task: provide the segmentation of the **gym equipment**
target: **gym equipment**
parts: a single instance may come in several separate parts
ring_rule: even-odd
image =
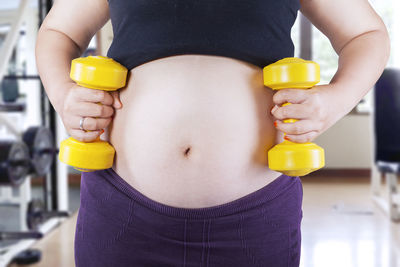
[[[29,152],[31,159],[29,174],[34,174],[37,176],[43,176],[49,172],[54,159],[54,156],[57,151],[55,147],[54,148],[53,136],[51,132],[48,128],[40,126],[35,126],[33,127],[29,127],[23,134],[22,138],[29,148]]]
[[[400,222],[400,195],[398,183],[400,176],[400,141],[398,138],[398,132],[400,129],[399,119],[400,120],[400,68],[386,68],[376,83],[374,90],[373,113],[372,113],[374,132],[373,130],[374,150],[374,162],[376,167],[372,168],[371,183],[371,189],[374,201],[390,218],[393,222]],[[384,180],[387,186],[382,187]]]
[[[23,135],[23,142],[7,140],[0,141],[0,185],[7,185],[18,186],[22,184],[28,174],[34,174],[38,176],[42,176],[49,172],[56,150],[54,147],[53,138],[49,129],[40,126],[38,127],[31,127],[26,130]]]
[[[114,91],[125,86],[127,75],[127,69],[123,66],[110,58],[99,56],[89,56],[84,58],[77,58],[72,61],[70,75],[71,79],[81,86],[94,89],[109,91]],[[61,161],[71,166],[80,171],[91,171],[105,169],[112,167],[115,151],[113,147],[108,142],[101,140],[99,136],[94,142],[81,142],[71,137],[61,143],[59,157]]]
[[[36,249],[27,249],[23,251],[22,251],[15,256],[12,260],[12,263],[15,263],[19,265],[25,265],[32,264],[40,262],[42,254],[40,250]]]
[[[0,86],[1,87],[2,97],[3,101],[7,103],[16,102],[19,96],[19,91],[18,80],[12,79],[3,79]]]
[[[0,103],[0,112],[24,112],[26,109],[26,104],[24,103]]]
[[[28,148],[23,142],[6,140],[2,140],[0,143],[0,185],[8,185],[17,186],[23,183],[29,171],[30,167],[30,158]]]
[[[69,217],[69,212],[61,211],[44,211],[44,206],[41,200],[31,200],[28,204],[27,213],[27,217],[26,215],[28,229],[35,230],[37,230],[39,225],[41,224],[50,218],[55,217]]]
[[[17,101],[17,99],[21,96],[20,93],[19,87],[18,80],[38,80],[41,78],[37,75],[18,75],[13,74],[9,75],[5,75],[2,80],[0,86],[1,89],[3,102],[8,103],[12,103]]]
[[[297,143],[285,140],[268,151],[269,168],[276,171],[281,172],[289,176],[303,176],[323,167],[325,165],[324,154],[324,150],[316,144],[310,142],[304,143]],[[318,83],[320,79],[320,72],[319,65],[314,62],[305,60],[298,58],[285,58],[263,68],[264,85],[274,90],[278,90],[288,88],[309,89]],[[293,119],[286,119],[283,123],[293,123],[298,120]],[[285,102],[282,106],[291,104]]]
[[[42,233],[33,231],[34,232],[0,232],[0,241],[11,240],[32,239],[39,239],[43,237],[43,235]]]
[[[36,75],[5,75],[3,78],[3,80],[40,80],[40,76]]]

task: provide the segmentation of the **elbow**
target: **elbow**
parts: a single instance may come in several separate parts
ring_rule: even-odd
[[[345,48],[353,43],[358,43],[358,44],[367,42],[370,48],[374,50],[374,54],[379,56],[379,58],[384,66],[386,66],[390,56],[391,47],[391,43],[389,35],[387,31],[386,27],[380,27],[380,28],[368,31],[358,35],[354,37],[345,44],[339,49],[335,49],[338,55],[340,56],[342,52]]]
[[[383,66],[386,66],[390,56],[391,50],[391,44],[390,37],[386,28],[387,27],[383,27],[383,28],[372,31],[371,33],[375,35],[374,42],[376,46],[376,47],[379,51],[381,62]]]
[[[389,59],[391,50],[391,42],[389,34],[386,27],[382,22],[380,26],[376,29],[370,32],[370,34],[374,34],[374,42],[377,47],[379,50],[383,64],[385,67]]]

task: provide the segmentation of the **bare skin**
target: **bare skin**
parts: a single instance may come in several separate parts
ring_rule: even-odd
[[[258,67],[234,59],[212,56],[184,55],[159,59],[133,68],[128,86],[119,93],[124,108],[117,110],[110,131],[110,140],[117,152],[113,169],[138,190],[156,201],[174,206],[185,207],[201,207],[217,205],[233,200],[250,193],[266,185],[280,175],[267,167],[267,150],[275,144],[276,131],[271,113],[273,91],[263,86],[262,73]]]
[[[50,100],[62,119],[69,134],[78,140],[87,141],[93,140],[100,134],[102,129],[109,126],[109,140],[116,150],[116,157],[113,169],[130,184],[151,199],[171,206],[193,208],[212,206],[228,202],[248,194],[270,183],[281,174],[268,169],[266,151],[283,138],[278,130],[287,132],[290,139],[297,142],[311,141],[351,110],[373,85],[382,72],[389,54],[389,44],[386,28],[366,0],[348,0],[301,0],[302,11],[330,40],[339,57],[339,69],[331,83],[308,90],[285,89],[275,93],[262,85],[262,71],[259,67],[231,58],[207,55],[182,55],[157,59],[131,69],[128,85],[118,93],[107,93],[75,86],[68,76],[70,62],[84,51],[93,35],[100,29],[109,18],[107,0],[58,0],[47,17],[39,32],[37,47],[37,66]],[[79,119],[83,116],[92,118],[85,120],[84,128],[93,132],[79,131]],[[297,118],[298,122],[291,124],[282,124],[284,118]],[[283,102],[290,102],[294,105],[280,107]],[[95,102],[103,102],[101,107]],[[277,128],[272,124],[276,120]]]

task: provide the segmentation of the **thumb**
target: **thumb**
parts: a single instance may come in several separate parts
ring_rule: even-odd
[[[114,100],[113,103],[113,107],[117,109],[123,108],[122,107],[122,103],[120,99],[120,95],[118,90],[116,91],[111,92],[111,94]]]

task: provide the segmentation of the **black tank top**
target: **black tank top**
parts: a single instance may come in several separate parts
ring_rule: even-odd
[[[112,43],[107,55],[130,69],[147,62],[169,56],[187,54],[200,54],[230,57],[251,63],[261,68],[280,59],[293,56],[294,48],[290,33],[300,7],[299,0],[109,0],[110,15],[113,28],[114,36]]]

